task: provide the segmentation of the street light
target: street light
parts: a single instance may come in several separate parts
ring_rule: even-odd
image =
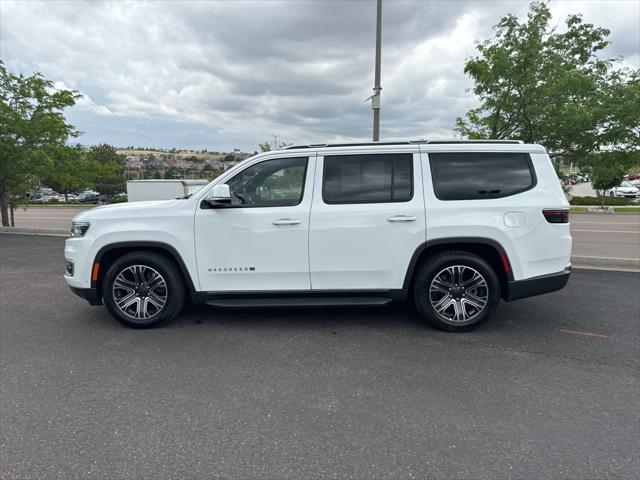
[[[381,66],[381,30],[382,4],[382,0],[377,0],[376,38],[375,67],[375,78],[373,90],[374,94],[370,97],[372,101],[373,117],[373,141],[375,142],[379,141],[380,117],[380,98],[382,87],[380,86]]]

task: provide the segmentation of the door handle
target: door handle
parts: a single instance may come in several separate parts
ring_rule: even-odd
[[[416,221],[416,216],[402,215],[396,215],[388,217],[387,216],[387,221],[392,222],[411,222]]]
[[[298,219],[297,219],[281,218],[283,219],[279,219],[272,221],[273,225],[279,226],[294,225],[300,224],[302,222]]]

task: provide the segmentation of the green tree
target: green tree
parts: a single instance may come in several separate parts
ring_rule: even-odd
[[[515,15],[505,15],[495,27],[495,36],[477,45],[480,56],[468,59],[463,70],[474,80],[473,90],[482,103],[455,122],[457,133],[470,138],[517,138],[529,143],[542,143],[553,156],[579,162],[596,151],[618,152],[631,155],[640,148],[639,72],[613,68],[621,59],[600,59],[597,54],[608,45],[609,30],[585,23],[580,15],[570,15],[566,20],[566,32],[560,33],[551,28],[551,12],[545,3],[535,2],[530,5],[527,21],[521,23]]]
[[[260,152],[267,152],[271,151],[272,148],[270,143],[267,140],[267,142],[260,144],[259,145]]]
[[[621,182],[625,173],[624,169],[618,163],[602,161],[592,168],[592,187],[596,190],[598,195],[603,195],[606,190],[613,188],[619,185]],[[604,196],[601,203],[604,207]]]
[[[124,167],[125,157],[117,152],[116,148],[107,144],[100,144],[90,148],[87,156],[92,160],[96,162],[98,169],[98,174],[95,182],[95,186],[98,191],[105,195],[107,201],[109,201],[113,195],[126,191],[126,184],[124,178]]]
[[[52,154],[67,143],[70,138],[78,136],[80,132],[67,123],[63,115],[64,109],[73,106],[81,94],[75,91],[54,88],[53,83],[37,73],[27,77],[10,73],[0,59],[0,213],[3,226],[9,226],[9,206],[13,207],[15,197],[28,185],[32,183],[37,175],[45,175],[53,165]]]
[[[167,170],[164,175],[166,179],[179,179],[184,178],[184,171],[174,166],[170,166]]]
[[[97,162],[89,157],[85,149],[79,145],[72,147],[64,145],[52,151],[51,156],[53,162],[52,166],[42,179],[43,182],[57,191],[64,194],[66,200],[68,193],[90,187],[95,187],[95,181],[103,172],[102,166]]]
[[[272,136],[273,140],[272,142],[266,141],[265,143],[259,144],[260,152],[266,152],[271,151],[274,149],[280,149],[292,144],[288,144],[284,141],[280,141],[278,136]]]

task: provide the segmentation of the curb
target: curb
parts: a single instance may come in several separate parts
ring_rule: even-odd
[[[20,234],[37,235],[64,236],[66,237],[69,236],[69,230],[65,229],[58,229],[36,228],[14,227],[0,227],[0,233]]]
[[[617,258],[609,257],[577,256],[572,256],[571,259],[572,266],[576,268],[587,268],[609,270],[627,271],[640,272],[640,259]]]

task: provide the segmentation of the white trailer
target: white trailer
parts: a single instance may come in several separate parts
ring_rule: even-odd
[[[128,202],[155,200],[163,200],[179,198],[192,194],[203,186],[209,183],[207,180],[162,180],[150,179],[148,180],[132,180],[127,182],[127,198]]]

